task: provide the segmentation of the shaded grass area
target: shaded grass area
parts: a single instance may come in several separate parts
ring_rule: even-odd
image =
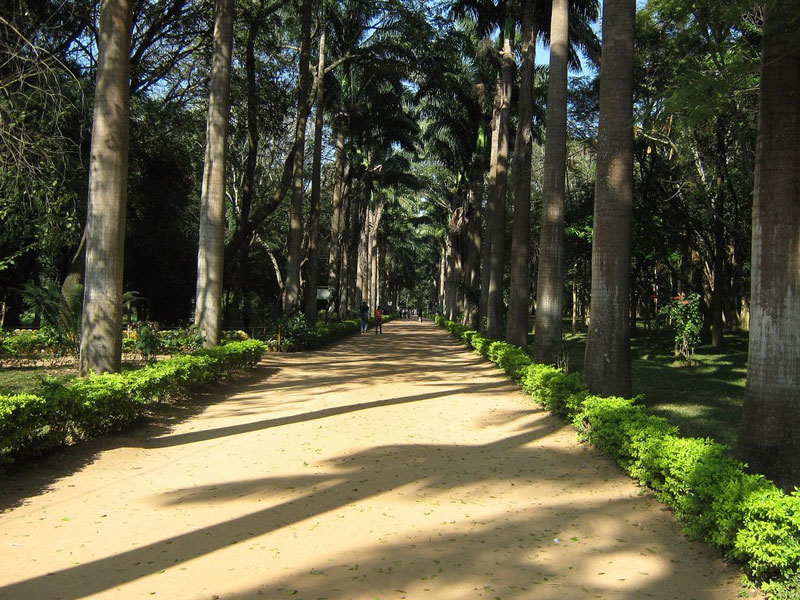
[[[0,368],[0,395],[9,395],[27,393],[34,393],[41,389],[44,379],[64,383],[77,376],[77,368],[73,365],[63,366],[17,366]]]
[[[41,390],[45,381],[60,383],[65,383],[78,376],[78,369],[76,359],[64,359],[58,364],[50,364],[46,361],[38,361],[30,360],[20,361],[16,364],[0,364],[0,395],[8,395],[30,393],[36,393]],[[122,372],[126,372],[142,368],[144,363],[126,354],[123,358]]]
[[[747,333],[725,333],[725,348],[717,349],[705,345],[698,348],[692,366],[673,356],[672,335],[665,331],[648,335],[641,327],[632,339],[632,386],[634,395],[643,395],[642,401],[653,413],[664,417],[679,427],[683,435],[694,437],[707,437],[732,447],[736,444],[744,397],[747,361]],[[585,330],[572,335],[567,328],[565,332],[565,354],[570,372],[582,372],[585,348]]]

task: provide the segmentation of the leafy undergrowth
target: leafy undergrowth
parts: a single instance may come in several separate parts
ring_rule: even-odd
[[[642,404],[648,407],[654,414],[665,417],[685,434],[695,437],[707,437],[732,447],[736,444],[744,397],[747,362],[747,335],[740,333],[726,335],[724,348],[719,350],[706,346],[697,347],[692,366],[674,356],[671,339],[668,335],[648,336],[639,332],[632,340],[632,385],[634,394],[642,396]],[[565,335],[565,348],[570,372],[581,372],[584,358],[585,333]]]

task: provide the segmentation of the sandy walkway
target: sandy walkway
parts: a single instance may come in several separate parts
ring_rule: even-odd
[[[574,430],[533,406],[493,365],[468,352],[432,323],[392,322],[381,338],[370,332],[314,354],[269,355],[255,376],[219,387],[189,407],[177,407],[162,420],[126,434],[63,452],[42,462],[34,471],[2,481],[0,524],[0,599],[118,598],[210,599],[214,598],[375,599],[420,599],[737,598],[739,575],[704,545],[685,540],[670,512],[646,496],[603,455],[576,442]]]

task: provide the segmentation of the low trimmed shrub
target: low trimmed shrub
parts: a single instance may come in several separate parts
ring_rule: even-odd
[[[266,345],[254,339],[201,350],[192,355],[180,355],[128,373],[93,375],[87,378],[77,378],[68,383],[45,383],[40,394],[0,396],[0,464],[12,462],[16,459],[41,454],[55,447],[127,425],[144,415],[148,407],[189,393],[207,383],[252,366],[258,362],[266,350]]]
[[[7,331],[0,331],[0,359],[36,358],[47,349],[45,339],[40,334],[39,330],[18,330],[13,332]]]
[[[317,349],[343,337],[360,331],[360,322],[356,320],[346,320],[328,323],[319,322],[311,326],[302,313],[295,313],[282,321],[279,326],[280,338],[276,334],[265,341],[270,351],[280,351],[291,352]],[[397,315],[384,315],[383,322],[385,323],[395,318]]]

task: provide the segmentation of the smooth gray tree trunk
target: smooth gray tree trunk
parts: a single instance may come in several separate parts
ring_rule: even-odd
[[[305,156],[305,133],[309,110],[308,100],[311,89],[310,55],[312,11],[313,5],[312,0],[304,0],[302,6],[300,59],[299,64],[299,77],[297,107],[297,117],[295,133],[295,150],[292,175],[292,192],[289,217],[288,250],[283,308],[286,313],[300,308],[300,268],[302,257],[303,219],[303,176]]]
[[[532,134],[533,114],[533,87],[535,64],[536,25],[535,20],[535,0],[522,0],[522,38],[521,45],[522,59],[517,131],[515,140],[512,176],[512,187],[514,195],[514,216],[512,228],[512,241],[510,261],[510,272],[511,276],[506,337],[507,342],[527,349],[528,343],[530,292],[530,217]]]
[[[79,365],[81,375],[86,377],[90,373],[119,372],[121,368],[122,334],[122,295],[129,136],[130,57],[132,14],[132,2],[128,0],[103,0],[100,11],[99,50],[91,147],[86,234],[86,262]]]
[[[314,146],[313,151],[311,201],[309,209],[309,224],[308,273],[306,285],[305,304],[305,314],[309,323],[315,323],[317,316],[317,288],[319,277],[319,232],[321,193],[321,166],[322,142],[324,119],[324,82],[326,35],[326,28],[323,21],[320,38],[317,74],[317,84]]]
[[[513,9],[509,6],[503,37],[503,46],[501,58],[500,102],[497,129],[497,147],[496,162],[491,165],[489,182],[493,189],[489,196],[492,206],[490,210],[491,221],[487,222],[487,235],[491,240],[489,256],[489,284],[487,306],[487,337],[500,339],[502,332],[504,300],[503,295],[503,286],[505,243],[506,199],[508,176],[509,122],[513,75],[515,65],[513,43],[514,26]]]
[[[216,7],[212,66],[207,127],[206,149],[201,197],[195,323],[204,338],[204,345],[209,348],[218,344],[221,330],[225,229],[224,207],[225,203],[226,154],[230,109],[230,80],[233,37],[234,0],[217,0]]]
[[[569,15],[568,0],[553,0],[551,21],[550,72],[548,89],[543,187],[543,204],[540,236],[534,347],[534,358],[536,362],[546,364],[557,364],[561,354],[563,297],[564,247],[564,222],[567,121],[567,68]]]

